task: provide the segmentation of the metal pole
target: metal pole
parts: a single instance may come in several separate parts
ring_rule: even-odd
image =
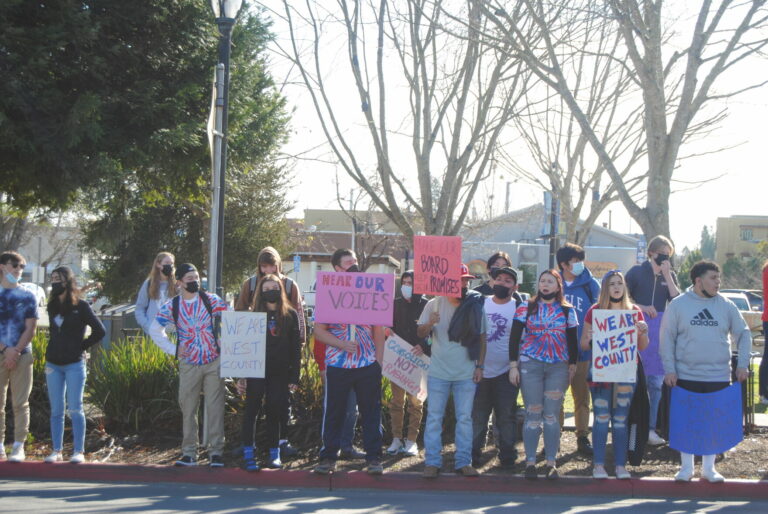
[[[217,242],[219,238],[219,219],[222,207],[219,203],[221,190],[221,148],[223,143],[222,138],[224,78],[224,64],[218,64],[216,70],[215,84],[216,90],[214,110],[213,145],[213,158],[212,181],[213,185],[212,198],[212,209],[210,223],[209,256],[208,263],[208,289],[214,292],[219,284],[215,272],[219,258]]]
[[[552,196],[550,218],[550,238],[549,261],[549,269],[555,269],[555,253],[557,248],[556,244],[557,234],[557,210],[559,203],[553,190]]]

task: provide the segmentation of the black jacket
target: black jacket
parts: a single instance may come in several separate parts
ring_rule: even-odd
[[[414,294],[409,302],[402,298],[396,298],[394,304],[394,315],[393,332],[413,346],[419,345],[426,349],[425,353],[432,350],[429,345],[424,344],[424,339],[417,336],[417,323],[428,301],[421,295]]]
[[[461,302],[454,313],[449,325],[448,333],[450,340],[460,342],[468,351],[470,360],[479,360],[481,345],[483,334],[482,330],[485,314],[484,309],[485,297],[481,294],[475,291],[468,291],[466,297]]]
[[[46,352],[46,361],[58,365],[72,364],[82,359],[84,351],[99,342],[105,335],[105,329],[100,320],[96,317],[88,303],[81,299],[70,312],[63,315],[63,321],[60,327],[55,320],[59,312],[53,312],[50,305],[48,311],[50,326],[49,332],[50,336]],[[86,326],[91,326],[91,334],[85,339]]]
[[[275,324],[275,314],[267,312],[268,326],[266,341],[266,373],[268,377],[277,376],[287,376],[289,384],[298,384],[300,375],[301,347],[302,343],[299,326],[298,315],[295,310],[289,309],[289,319],[285,320],[285,333],[280,333],[276,326],[274,333],[270,326]]]

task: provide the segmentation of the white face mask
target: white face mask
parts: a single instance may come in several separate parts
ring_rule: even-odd
[[[583,260],[572,264],[571,272],[575,275],[577,276],[581,274],[584,271],[585,267]]]
[[[411,298],[412,296],[413,291],[413,287],[408,285],[402,285],[401,287],[401,291],[403,298],[407,299],[407,300]]]

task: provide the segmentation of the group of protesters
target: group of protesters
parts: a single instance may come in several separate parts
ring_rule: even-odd
[[[516,443],[522,438],[526,479],[557,479],[564,399],[569,387],[573,398],[578,452],[593,458],[593,478],[606,479],[606,445],[610,426],[616,479],[630,479],[626,459],[631,447],[666,444],[657,431],[663,384],[703,394],[727,388],[731,380],[731,338],[738,351],[735,379],[746,380],[751,346],[750,331],[734,304],[719,294],[720,268],[712,261],[697,262],[690,271],[691,289],[681,293],[670,260],[675,248],[669,239],[658,235],[647,244],[647,260],[627,271],[609,270],[599,282],[585,265],[585,249],[569,242],[556,252],[557,268],[541,272],[529,301],[518,293],[518,274],[508,253],[497,251],[486,261],[489,280],[472,291],[468,285],[477,277],[461,264],[461,295],[426,298],[414,291],[414,271],[402,272],[392,327],[339,323],[314,323],[314,353],[324,383],[321,457],[314,470],[318,474],[333,473],[338,459],[365,459],[368,474],[383,474],[382,454],[416,456],[423,411],[421,400],[392,381],[390,407],[392,442],[385,451],[382,430],[382,362],[385,339],[392,333],[411,345],[414,356],[429,355],[427,412],[424,433],[424,478],[436,478],[442,470],[443,430],[447,403],[452,396],[455,419],[455,472],[468,477],[478,476],[489,434],[493,434],[500,466],[509,469],[518,461]],[[202,289],[199,272],[192,263],[176,264],[173,254],[160,252],[137,295],[136,320],[159,348],[178,359],[182,444],[177,466],[198,465],[198,411],[201,392],[204,398],[209,466],[223,467],[225,382],[220,375],[220,350],[217,319],[230,308],[224,299]],[[265,377],[237,380],[237,390],[246,397],[241,436],[243,469],[282,468],[282,460],[297,453],[287,440],[291,391],[298,389],[302,347],[308,340],[301,290],[283,271],[279,252],[268,246],[257,256],[256,273],[242,284],[234,310],[266,313],[267,320]],[[51,409],[52,451],[45,462],[63,461],[64,412],[72,419],[74,445],[70,463],[84,462],[85,419],[82,402],[86,374],[85,351],[104,337],[104,327],[79,294],[72,270],[63,266],[52,271],[48,312],[51,323],[45,370]],[[38,315],[34,295],[16,287],[26,262],[17,252],[4,252],[0,258],[2,288],[0,296],[0,441],[4,440],[6,390],[11,383],[15,438],[9,461],[23,461],[29,422],[29,398],[32,382],[31,343]],[[639,380],[609,383],[592,379],[593,311],[613,309],[634,312]],[[354,251],[340,248],[330,258],[334,272],[360,272]],[[268,456],[261,464],[254,442],[255,422],[264,408]],[[714,468],[715,455],[703,455],[701,476],[714,483],[724,479]],[[681,452],[681,466],[675,480],[688,481],[693,477],[694,455]],[[363,451],[352,444],[358,416],[362,430]],[[543,433],[545,467],[537,470],[537,450]],[[524,405],[523,430],[518,430],[518,397],[521,391]],[[645,432],[628,442],[631,423]],[[593,420],[590,443],[590,395]],[[0,459],[6,458],[4,445],[0,445]]]

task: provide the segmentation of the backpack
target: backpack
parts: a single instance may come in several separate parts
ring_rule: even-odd
[[[212,307],[210,303],[210,300],[204,291],[200,290],[198,293],[201,300],[212,320],[211,328],[214,338],[216,350],[220,351],[218,339],[218,326],[220,322],[220,318],[214,318]],[[178,321],[180,301],[180,295],[176,295],[172,300],[172,314],[177,333],[177,341],[175,358],[178,359]]]
[[[589,283],[582,284],[582,286],[581,286],[584,290],[588,298],[591,307],[595,302],[595,299],[593,295],[590,287],[591,283],[587,282]]]
[[[257,274],[249,278],[249,304],[253,302],[253,297],[256,287],[258,279]],[[288,277],[284,277],[283,282],[286,294],[289,300],[290,300],[294,281]]]

